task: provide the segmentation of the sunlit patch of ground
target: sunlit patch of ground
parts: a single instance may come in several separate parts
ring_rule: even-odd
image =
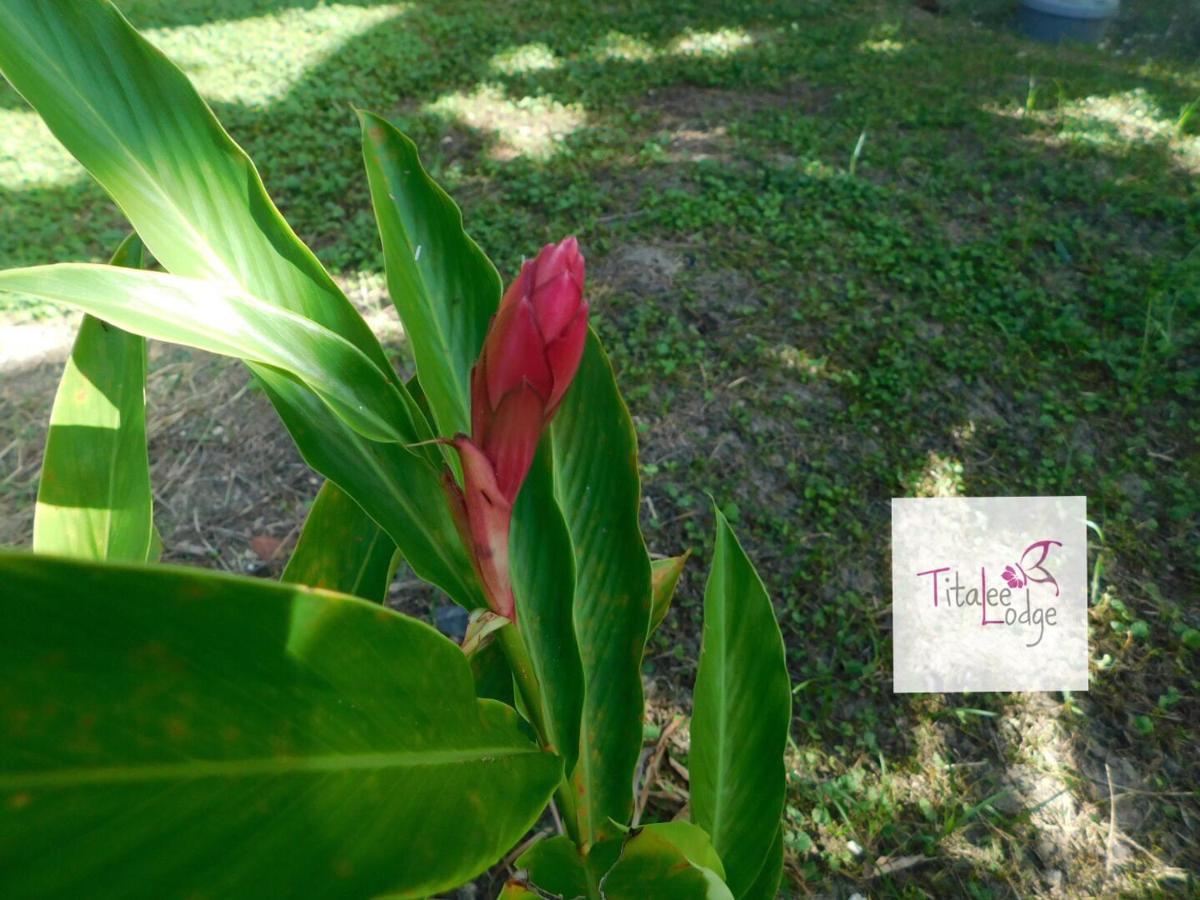
[[[755,39],[743,29],[727,28],[714,31],[690,31],[675,41],[672,47],[673,52],[686,55],[721,57],[727,56],[751,46]]]
[[[305,8],[285,9],[265,15],[148,31],[145,35],[185,71],[202,94],[210,100],[260,105],[281,99],[310,70],[348,42],[382,23],[403,15],[410,7],[405,4],[383,4],[376,6],[331,4]]]
[[[902,42],[891,39],[879,39],[875,40],[866,41],[859,45],[859,49],[864,52],[887,55],[897,54],[903,50],[905,46]]]
[[[521,157],[543,160],[549,158],[563,141],[586,122],[586,116],[580,105],[566,104],[544,97],[509,98],[499,86],[484,84],[469,92],[458,92],[446,95],[425,106],[426,112],[454,117],[458,122],[487,133],[495,141],[490,152],[494,159],[509,160]]]
[[[33,187],[43,187],[69,183],[87,177],[84,168],[69,155],[36,113],[25,109],[0,109],[0,186],[17,190]]]
[[[1200,137],[1187,131],[1186,126],[1196,112],[1195,108],[1181,110],[1175,117],[1167,115],[1142,87],[1107,95],[1094,95],[1067,101],[1045,110],[1014,105],[989,107],[989,111],[1008,118],[1023,119],[1035,122],[1043,128],[1029,138],[1056,147],[1087,146],[1119,152],[1141,145],[1158,145],[1167,150],[1180,167],[1192,173],[1200,173]]]
[[[561,65],[561,61],[545,43],[531,43],[503,50],[492,57],[490,65],[493,71],[502,74],[521,74],[555,69]]]
[[[933,451],[929,451],[926,465],[918,472],[913,473],[909,480],[913,497],[950,497],[961,496],[963,489],[963,464],[959,459]]]
[[[648,62],[657,55],[656,49],[648,42],[636,36],[616,31],[612,31],[595,43],[589,52],[590,56],[599,61],[619,60],[629,62]]]

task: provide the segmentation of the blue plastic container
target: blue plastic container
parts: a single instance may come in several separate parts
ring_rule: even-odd
[[[1119,10],[1120,0],[1021,0],[1019,19],[1021,29],[1029,37],[1046,43],[1058,43],[1066,41],[1094,44],[1102,39],[1109,23]]]

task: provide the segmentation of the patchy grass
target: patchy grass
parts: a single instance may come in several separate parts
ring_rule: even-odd
[[[942,2],[939,16],[904,2],[590,4],[127,0],[128,15],[182,63],[259,166],[283,212],[366,308],[378,308],[381,263],[358,153],[353,105],[375,109],[401,123],[464,209],[470,229],[506,273],[542,242],[576,231],[589,255],[593,306],[626,388],[643,442],[646,535],[655,551],[706,550],[710,528],[703,491],[712,490],[743,536],[777,602],[796,686],[787,843],[790,891],[905,897],[1194,893],[1199,866],[1200,434],[1200,201],[1197,193],[1200,14],[1167,0],[1128,5],[1108,47],[1051,49],[1008,31],[1009,2]],[[893,696],[889,676],[888,499],[893,496],[1086,493],[1095,534],[1091,691],[1085,695]],[[167,354],[158,356],[151,382],[160,518],[176,559],[277,572],[279,540],[284,548],[314,486],[238,372]],[[0,91],[0,266],[105,257],[125,230],[120,216],[9,89]],[[0,386],[0,493],[8,542],[25,541],[37,461],[55,370],[45,365],[6,372]],[[686,706],[698,645],[702,566],[694,565],[648,657],[657,721]],[[668,815],[682,803],[683,775],[665,765],[649,810]],[[170,481],[190,457],[212,484]],[[9,320],[52,315],[44,306],[9,307]],[[209,416],[224,398],[231,416]]]

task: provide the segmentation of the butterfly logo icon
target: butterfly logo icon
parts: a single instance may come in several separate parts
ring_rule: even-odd
[[[1004,580],[1012,590],[1018,589],[1032,583],[1049,584],[1054,587],[1055,597],[1059,596],[1060,589],[1053,575],[1043,566],[1053,546],[1063,546],[1060,541],[1045,539],[1030,544],[1022,553],[1020,562],[1005,567],[1001,574]]]

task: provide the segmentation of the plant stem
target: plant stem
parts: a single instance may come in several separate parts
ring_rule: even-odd
[[[518,627],[515,623],[499,629],[497,635],[513,674],[526,711],[544,749],[557,753],[558,749],[550,738],[550,734],[544,713],[541,688]],[[555,796],[566,832],[572,841],[578,844],[577,812],[570,780],[570,773],[564,772]]]

